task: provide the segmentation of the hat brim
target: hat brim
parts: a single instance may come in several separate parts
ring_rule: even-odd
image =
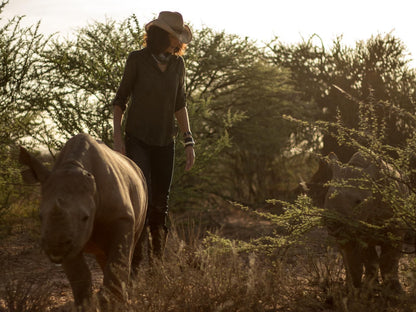
[[[161,28],[177,38],[183,43],[188,44],[192,39],[192,33],[190,29],[187,25],[184,25],[182,32],[178,32],[173,29],[167,24],[164,22],[160,20],[156,19],[146,24],[145,28],[146,32],[151,26],[155,26]]]

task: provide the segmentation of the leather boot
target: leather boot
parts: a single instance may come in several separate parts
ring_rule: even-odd
[[[166,243],[167,237],[168,232],[166,227],[164,226],[159,226],[157,227],[151,227],[150,230],[151,237],[150,238],[150,259],[157,259],[162,260]]]

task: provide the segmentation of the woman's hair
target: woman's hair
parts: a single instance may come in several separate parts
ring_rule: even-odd
[[[169,33],[161,28],[156,26],[151,26],[147,31],[144,38],[145,45],[150,49],[153,54],[158,54],[162,53],[169,47],[170,43],[169,37]],[[178,48],[175,51],[174,55],[182,56],[185,52],[187,45],[183,43],[180,43]]]

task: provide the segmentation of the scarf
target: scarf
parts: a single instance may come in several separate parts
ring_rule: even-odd
[[[169,53],[161,53],[157,55],[152,54],[152,56],[158,64],[167,65],[172,55]]]

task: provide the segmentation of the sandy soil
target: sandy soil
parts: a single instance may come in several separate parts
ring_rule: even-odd
[[[61,266],[56,265],[50,262],[41,250],[39,243],[39,226],[31,218],[16,225],[10,235],[0,239],[0,312],[9,311],[5,302],[11,302],[10,296],[14,297],[12,301],[18,303],[23,301],[21,309],[30,310],[30,306],[45,306],[50,307],[45,311],[60,312],[65,312],[73,310],[73,299],[70,286]],[[247,214],[236,209],[218,216],[220,221],[215,222],[224,236],[231,238],[247,239],[261,235],[270,230],[270,224],[263,221],[247,218]],[[102,273],[92,256],[86,255],[87,262],[91,270],[95,291],[97,291],[102,283]],[[27,292],[38,294],[38,302],[30,302],[33,299],[23,298]]]
[[[10,302],[10,296],[14,296],[15,290],[19,289],[20,296],[24,296],[25,292],[38,292],[39,296],[38,300],[48,300],[50,305],[49,311],[57,312],[60,311],[72,311],[73,301],[72,294],[69,283],[61,267],[50,262],[40,248],[38,235],[21,227],[17,227],[10,236],[4,239],[0,240],[0,287],[1,291],[0,302],[0,311],[8,311],[5,301]],[[86,258],[91,270],[93,278],[93,283],[97,288],[102,282],[102,274],[100,268],[96,265],[95,260],[91,256],[87,256]],[[26,298],[20,298],[16,295],[13,301],[17,302],[27,301],[25,305],[28,309],[31,305],[42,305],[42,302],[31,302]]]

